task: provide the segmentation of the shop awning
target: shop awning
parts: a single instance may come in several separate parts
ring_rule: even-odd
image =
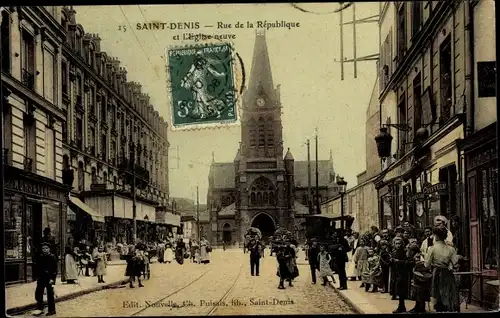
[[[95,211],[79,199],[70,195],[69,198],[70,202],[83,211],[91,216],[93,221],[97,222],[101,222],[103,223],[105,222],[104,217]]]

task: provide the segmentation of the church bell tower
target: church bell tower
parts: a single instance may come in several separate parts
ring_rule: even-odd
[[[243,236],[248,227],[260,225],[268,231],[279,226],[288,227],[288,208],[285,168],[283,157],[283,145],[280,91],[279,86],[274,86],[266,38],[264,31],[257,31],[256,36],[251,71],[247,88],[243,95],[241,126],[241,142],[239,164],[239,181],[236,185],[239,195],[239,206],[236,212],[236,223],[240,231],[240,240],[243,240]]]

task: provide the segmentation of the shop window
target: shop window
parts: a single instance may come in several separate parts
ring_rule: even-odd
[[[5,243],[4,256],[6,260],[13,259],[20,259],[24,258],[23,240],[22,221],[22,208],[20,203],[6,199],[4,202],[4,212],[3,217],[4,221]]]
[[[440,47],[440,100],[441,104],[440,111],[440,123],[443,123],[450,118],[451,114],[452,102],[452,66],[451,43],[451,38],[449,35],[443,42]]]
[[[457,172],[456,167],[453,163],[452,165],[439,169],[439,182],[447,185],[446,191],[444,193],[440,193],[440,208],[441,214],[446,216],[449,219],[456,214],[456,192]]]
[[[480,215],[481,238],[482,248],[482,259],[483,269],[490,270],[494,269],[498,270],[498,266],[496,258],[497,253],[496,248],[496,240],[498,239],[498,235],[495,223],[498,222],[497,205],[497,198],[498,168],[483,168],[480,173],[479,197]]]

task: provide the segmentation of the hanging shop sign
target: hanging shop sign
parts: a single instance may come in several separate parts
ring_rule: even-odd
[[[408,194],[407,199],[406,197],[407,202],[421,201],[430,200],[430,196],[437,193],[441,194],[446,193],[446,192],[448,188],[446,183],[438,183],[433,185],[429,183],[425,183],[422,188],[422,191],[417,193],[412,194]]]

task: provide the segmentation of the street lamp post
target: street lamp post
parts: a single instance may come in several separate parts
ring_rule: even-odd
[[[343,238],[344,236],[344,196],[346,192],[347,183],[344,179],[343,177],[339,177],[339,181],[338,179],[337,184],[339,187],[340,196],[341,203],[340,201],[341,211],[341,236],[339,237]]]

